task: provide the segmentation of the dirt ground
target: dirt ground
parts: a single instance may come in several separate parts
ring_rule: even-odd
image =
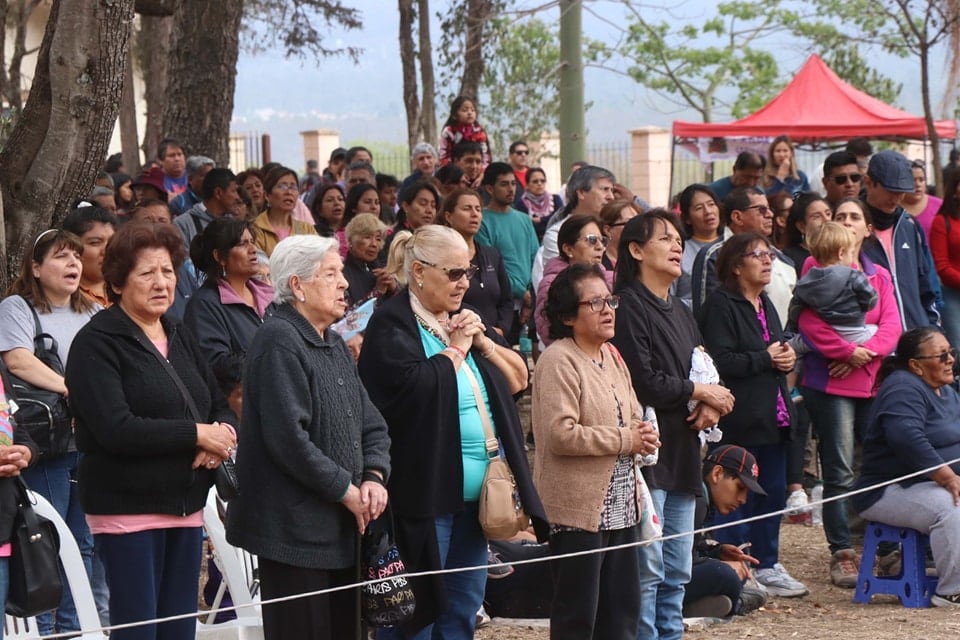
[[[793,576],[805,583],[811,594],[801,598],[772,598],[766,607],[747,616],[735,617],[732,622],[687,631],[684,637],[693,640],[727,640],[753,638],[800,638],[804,640],[939,640],[960,636],[960,612],[954,609],[909,609],[902,607],[894,597],[876,596],[869,606],[852,602],[852,590],[835,588],[829,581],[829,553],[821,527],[784,524],[781,530],[781,560]],[[476,632],[478,640],[547,640],[550,634],[546,628],[512,627],[496,622]]]

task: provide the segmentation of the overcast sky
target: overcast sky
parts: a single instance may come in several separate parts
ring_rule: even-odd
[[[398,42],[398,13],[393,0],[353,0],[363,17],[363,29],[351,32],[330,32],[331,45],[363,47],[364,52],[356,66],[348,58],[333,58],[315,62],[284,59],[281,53],[269,51],[255,55],[240,52],[232,131],[271,133],[273,159],[299,168],[304,164],[300,130],[327,128],[340,130],[343,145],[361,140],[367,142],[387,142],[405,144],[406,132]],[[674,119],[697,120],[696,114],[689,110],[680,110],[621,74],[599,69],[585,70],[585,98],[594,104],[587,113],[588,143],[626,142],[628,129],[651,125],[668,128]],[[610,41],[617,31],[610,23],[623,24],[623,10],[617,2],[587,2],[582,16],[585,36]],[[882,66],[887,74],[905,85],[899,104],[914,113],[922,113],[917,75],[913,61],[892,60]],[[783,46],[776,50],[782,73],[798,70],[807,56],[796,47]],[[680,5],[672,3],[674,16],[693,17],[703,14],[711,4],[703,0],[690,0]],[[559,21],[558,9],[543,10],[537,17],[552,24]],[[544,3],[537,0],[519,0],[521,6],[532,7]],[[438,118],[445,119],[447,111],[438,107]],[[438,26],[432,29],[436,43]],[[478,111],[482,123],[483,104]],[[435,8],[444,4],[434,0]]]

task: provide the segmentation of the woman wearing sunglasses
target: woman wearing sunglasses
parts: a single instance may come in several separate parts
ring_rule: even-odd
[[[795,366],[796,354],[785,341],[779,315],[763,288],[770,282],[772,265],[776,252],[765,236],[755,233],[740,233],[727,240],[718,255],[717,274],[722,285],[708,296],[704,304],[700,327],[708,350],[714,359],[720,376],[738,399],[732,412],[720,419],[724,443],[742,446],[755,456],[761,470],[758,480],[768,495],[750,494],[744,506],[726,515],[715,515],[714,524],[721,524],[783,509],[786,498],[786,468],[788,445],[796,418],[785,376]],[[780,515],[775,515],[747,524],[717,530],[717,541],[736,545],[752,542],[753,556],[760,561],[755,576],[771,595],[789,597],[806,596],[807,588],[791,576],[779,561]]]
[[[537,288],[536,305],[534,315],[537,331],[544,348],[553,342],[549,335],[549,320],[542,314],[550,287],[557,275],[572,264],[600,265],[602,261],[609,239],[601,233],[602,220],[591,215],[576,215],[568,218],[561,225],[557,238],[557,244],[560,250],[560,255],[550,259],[545,263],[543,276]],[[602,269],[609,289],[612,289],[613,273]]]
[[[960,457],[960,398],[952,386],[957,353],[937,327],[922,327],[905,332],[897,342],[896,353],[885,360],[878,375],[879,389],[863,444],[861,475],[854,484],[855,489],[866,488],[930,468],[934,471],[859,494],[851,498],[854,507],[865,519],[917,530],[928,535],[938,580],[931,604],[940,607],[960,607],[960,495],[960,463],[946,464]]]
[[[676,215],[663,209],[654,209],[629,221],[621,236],[615,291],[622,303],[616,318],[616,333],[612,340],[627,363],[638,399],[656,409],[662,445],[657,465],[646,468],[644,474],[667,535],[693,530],[696,495],[702,492],[699,431],[717,423],[721,415],[731,411],[735,397],[721,385],[696,383],[690,380],[692,353],[704,343],[691,310],[679,297],[670,293],[672,285],[681,277],[683,245]],[[646,545],[640,549],[640,637],[679,638],[683,633],[682,612],[684,585],[690,582],[693,556],[692,537],[683,537]],[[688,409],[690,401],[698,402],[692,411]]]
[[[648,526],[655,518],[643,475],[639,473],[635,456],[654,453],[659,446],[658,435],[644,418],[624,360],[608,341],[613,337],[619,299],[609,293],[605,272],[597,263],[575,263],[555,277],[547,295],[544,310],[553,343],[540,357],[532,400],[532,425],[537,445],[533,474],[550,522],[550,550],[554,554],[600,549],[639,542],[642,528],[649,538],[656,534]],[[640,595],[639,561],[635,547],[555,561],[551,567],[554,583],[550,636],[552,640],[595,638],[631,640],[637,637]]]
[[[512,396],[527,387],[528,372],[524,358],[504,345],[502,338],[473,310],[463,306],[463,298],[476,267],[471,265],[466,241],[454,229],[428,224],[413,232],[401,231],[394,236],[387,268],[406,287],[384,302],[369,321],[358,365],[364,385],[389,426],[392,472],[388,483],[399,550],[409,572],[486,565],[487,545],[478,520],[480,491],[488,461],[483,423],[490,422],[514,476],[524,509],[531,516],[541,538],[546,538],[546,518],[530,478],[517,408]],[[416,613],[410,624],[377,632],[380,639],[473,638],[476,614],[483,600],[486,575],[485,569],[411,580],[416,597]]]

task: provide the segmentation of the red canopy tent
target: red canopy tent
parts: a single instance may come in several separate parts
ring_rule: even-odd
[[[794,78],[780,94],[756,112],[742,119],[726,124],[699,123],[676,121],[672,124],[674,138],[693,138],[774,137],[785,134],[790,136],[794,142],[800,143],[831,139],[844,140],[860,136],[875,138],[892,137],[923,139],[928,137],[924,117],[913,116],[854,88],[839,78],[815,53],[807,61]],[[957,128],[955,121],[936,121],[936,131],[942,139],[956,139]]]

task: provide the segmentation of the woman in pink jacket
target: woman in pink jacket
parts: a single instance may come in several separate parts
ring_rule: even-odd
[[[599,218],[589,215],[576,215],[568,217],[561,225],[557,238],[560,254],[545,263],[543,276],[536,291],[535,323],[539,337],[544,348],[552,342],[549,336],[549,322],[543,314],[550,287],[557,275],[573,263],[601,264],[609,239],[600,232],[603,224]],[[608,288],[612,290],[614,273],[604,270],[605,278]]]
[[[804,358],[802,389],[805,404],[818,433],[818,444],[824,484],[824,499],[850,491],[854,479],[853,468],[855,433],[863,433],[874,394],[875,377],[884,357],[893,352],[902,329],[890,273],[881,266],[873,264],[860,250],[863,240],[871,234],[869,215],[857,199],[842,200],[834,211],[833,219],[851,230],[856,238],[851,255],[858,257],[852,266],[862,271],[878,295],[878,304],[866,314],[866,323],[878,325],[877,332],[861,345],[843,340],[812,308],[803,309],[799,318],[799,328],[804,341],[813,348]],[[830,578],[835,585],[848,588],[856,587],[859,558],[851,546],[847,515],[847,499],[823,504],[824,531],[831,551]],[[811,257],[804,264],[803,273],[818,263]]]

